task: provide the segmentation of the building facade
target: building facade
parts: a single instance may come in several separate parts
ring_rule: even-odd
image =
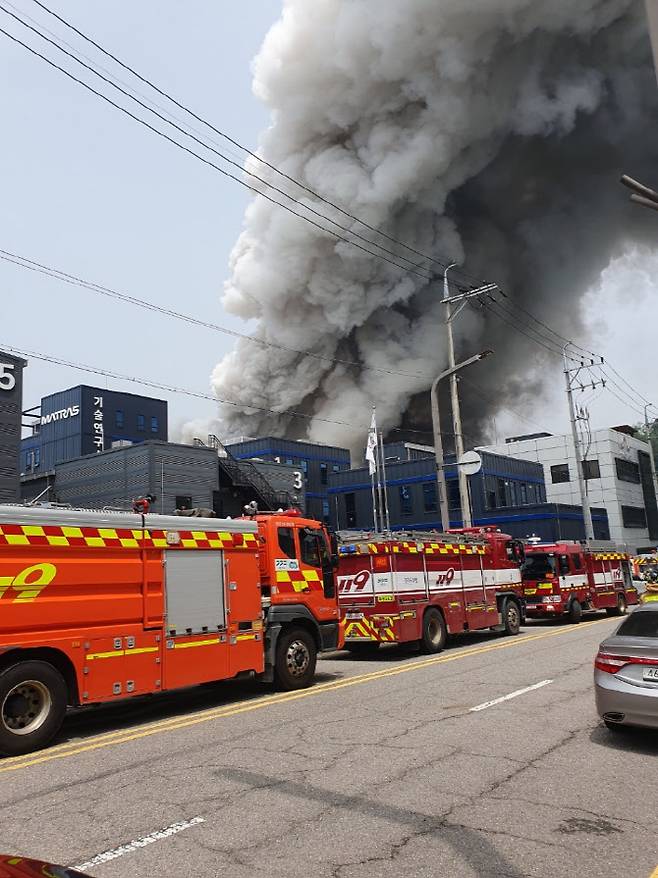
[[[226,443],[226,448],[236,460],[271,461],[293,467],[298,475],[295,485],[305,489],[305,502],[307,515],[318,520],[329,522],[331,518],[329,488],[330,477],[338,473],[350,470],[350,453],[348,449],[302,441],[279,439],[272,436],[256,439],[246,439],[239,441]]]
[[[23,370],[27,364],[23,359],[4,353],[0,350],[0,502],[17,502],[20,491],[20,476],[19,459],[21,436],[23,385]]]
[[[658,510],[649,444],[634,437],[630,426],[593,430],[583,469],[590,506],[605,508],[607,513],[611,539],[632,551],[658,541]],[[533,461],[542,465],[548,501],[554,503],[580,504],[580,496],[573,439],[565,435],[541,435],[534,437],[522,437],[485,450],[508,455],[519,460]]]
[[[482,456],[483,464],[480,472],[468,478],[474,525],[494,525],[516,537],[539,536],[543,539],[584,539],[584,522],[581,508],[577,506],[547,503],[542,466],[536,463],[484,452]],[[386,472],[386,492],[392,530],[441,530],[441,525],[434,459],[428,455],[409,460],[395,460],[397,446],[385,446]],[[332,524],[339,530],[349,529],[368,530],[373,528],[372,488],[367,468],[332,474],[329,487]],[[462,526],[459,491],[456,467],[447,465],[446,478],[451,527]],[[598,539],[609,539],[605,510],[593,511]]]
[[[26,437],[21,443],[21,474],[35,476],[52,471],[55,466],[87,455],[104,451],[118,444],[139,444],[149,439],[166,441],[168,437],[167,402],[149,397],[81,385],[43,397],[40,406],[34,408],[32,434]]]

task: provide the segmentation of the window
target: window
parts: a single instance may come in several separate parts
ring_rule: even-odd
[[[497,483],[498,505],[502,508],[509,506],[509,496],[507,488],[507,483],[504,479],[498,478]]]
[[[618,458],[615,458],[615,463],[618,480],[638,484],[641,482],[639,465],[633,462]]]
[[[423,501],[425,513],[437,512],[437,485],[435,481],[423,484]]]
[[[324,523],[329,523],[330,515],[330,506],[328,500],[322,500],[322,513]]]
[[[550,467],[552,484],[565,483],[570,481],[569,464],[558,464]]]
[[[175,498],[175,505],[177,510],[186,509],[192,509],[192,497],[188,495],[177,495]]]
[[[486,496],[486,504],[488,510],[492,510],[496,509],[496,494],[495,490],[488,490]]]
[[[294,532],[292,528],[282,527],[278,527],[278,539],[279,547],[282,552],[287,558],[293,559],[297,558],[294,539]]]
[[[300,466],[306,478],[308,475],[308,461],[306,460],[300,460]]]
[[[345,493],[346,527],[356,527],[356,511],[355,492]]]
[[[582,556],[579,554],[572,555],[573,566],[575,571],[578,572],[582,571],[583,567],[582,560]]]
[[[642,507],[622,506],[621,507],[623,527],[628,528],[646,528],[647,525],[645,509]]]
[[[154,416],[152,417],[151,418],[151,432],[156,433],[159,431],[159,427],[158,418]]]
[[[569,575],[570,570],[569,566],[569,562],[568,555],[559,555],[559,571],[560,575],[565,576]]]
[[[117,409],[115,412],[115,424],[116,428],[122,429],[124,426],[124,414],[123,410]]]
[[[333,464],[332,467],[332,472],[335,473],[336,473],[340,472],[340,466],[336,464]]]
[[[555,572],[555,557],[544,552],[527,553],[521,569],[523,580],[533,580],[544,579],[548,575],[553,575]]]
[[[328,480],[328,467],[326,463],[320,463],[320,480],[322,485],[326,485]]]
[[[399,497],[401,516],[411,516],[413,512],[412,500],[409,486],[405,485],[401,485],[399,488]]]
[[[528,492],[526,483],[521,483],[520,488],[520,505],[528,505]]]
[[[290,466],[294,465],[293,464],[293,459],[291,458],[287,458],[286,460],[286,464]]]
[[[596,458],[591,460],[583,460],[582,465],[583,475],[585,480],[600,479],[600,471],[599,462]]]
[[[317,568],[321,568],[327,553],[326,545],[322,531],[314,530],[307,528],[300,528],[299,532],[301,560],[304,563]]]
[[[140,431],[144,431],[145,429],[145,416],[142,414],[138,414],[137,417],[137,430]]]
[[[635,612],[626,618],[616,633],[621,636],[629,636],[658,638],[658,611],[645,611],[641,612]]]

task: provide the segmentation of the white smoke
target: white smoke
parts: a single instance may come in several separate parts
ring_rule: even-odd
[[[285,0],[281,19],[271,30],[255,63],[254,92],[271,108],[272,122],[260,145],[261,157],[359,218],[442,262],[457,261],[475,275],[498,281],[512,298],[571,336],[582,329],[581,296],[598,275],[635,220],[616,181],[623,169],[637,176],[657,145],[643,124],[643,115],[655,111],[655,86],[643,7],[637,0],[411,0],[383,3],[379,0]],[[440,278],[432,282],[350,247],[256,195],[247,210],[244,230],[234,248],[222,304],[229,312],[257,322],[258,338],[361,365],[339,365],[241,341],[216,367],[211,380],[217,396],[242,402],[244,410],[219,406],[223,435],[274,432],[360,447],[373,403],[383,428],[426,424],[428,378],[445,367]],[[472,375],[490,394],[490,402],[465,394],[467,422],[476,430],[483,417],[509,396],[518,396],[543,366],[542,350],[490,316],[465,310],[456,327],[459,350],[467,356],[486,341],[497,353]],[[363,235],[427,267],[427,261],[380,238],[251,160],[247,167]],[[254,411],[249,404],[281,412],[291,409],[313,415],[311,422]],[[367,367],[415,374],[419,377],[389,375]]]

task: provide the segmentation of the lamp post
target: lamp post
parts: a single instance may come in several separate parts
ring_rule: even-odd
[[[436,468],[437,487],[441,517],[442,530],[446,531],[450,526],[445,474],[444,469],[444,459],[438,398],[438,384],[446,378],[454,376],[459,371],[485,358],[494,352],[490,350],[486,350],[471,357],[456,365],[452,366],[437,376],[431,387],[431,406]],[[470,519],[470,509],[462,510],[462,518],[467,514]],[[466,497],[466,505],[470,506],[467,492]]]

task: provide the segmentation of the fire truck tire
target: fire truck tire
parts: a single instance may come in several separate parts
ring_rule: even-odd
[[[505,635],[512,636],[518,635],[520,631],[522,616],[518,603],[512,599],[507,599],[503,606],[502,614],[503,631]]]
[[[617,599],[617,606],[610,608],[606,608],[606,614],[610,616],[622,616],[626,615],[627,611],[627,602],[625,596],[620,594]]]
[[[571,603],[569,608],[568,615],[568,619],[570,623],[574,624],[578,624],[582,620],[583,612],[582,606],[578,600],[574,599]]]
[[[421,646],[423,653],[432,654],[440,652],[445,648],[447,640],[447,631],[444,619],[440,611],[435,608],[428,608],[423,616]]]
[[[6,756],[22,755],[46,746],[59,730],[63,721],[68,700],[66,683],[60,673],[50,663],[39,661],[26,661],[11,666],[0,674],[0,753]]]
[[[314,678],[317,658],[317,649],[314,637],[308,630],[300,627],[282,631],[277,641],[274,675],[278,688],[288,691],[305,688],[309,686]]]

